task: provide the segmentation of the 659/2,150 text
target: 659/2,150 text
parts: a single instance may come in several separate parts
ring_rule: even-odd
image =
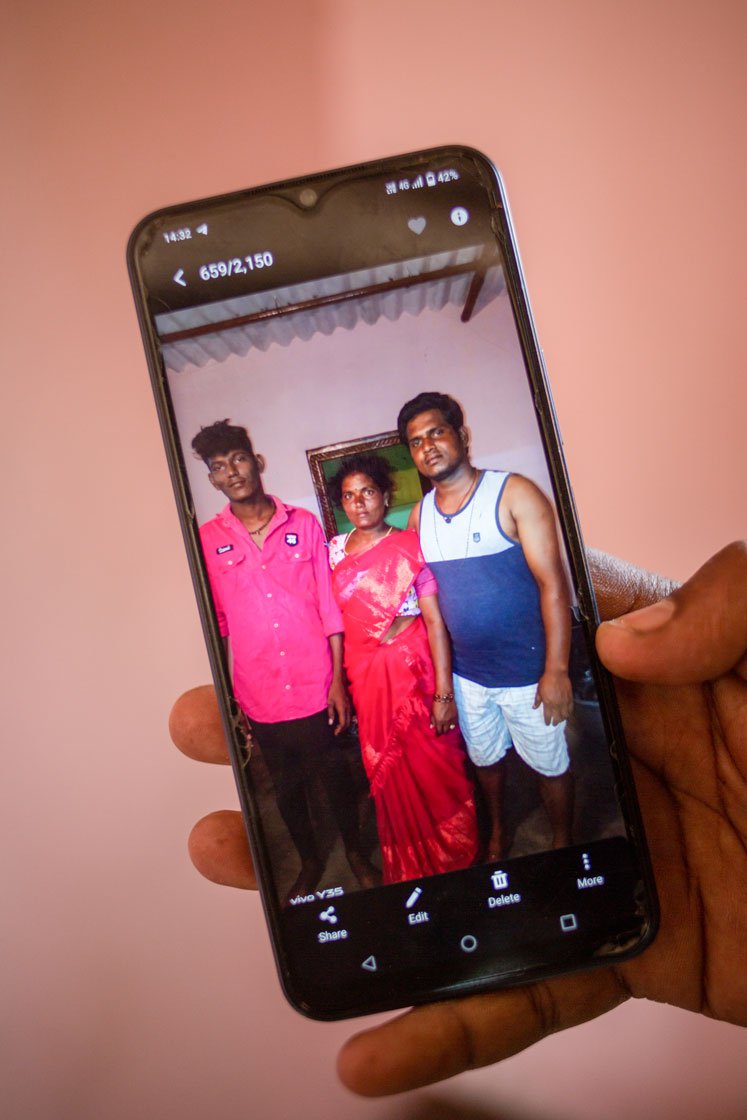
[[[205,264],[199,267],[198,274],[202,280],[209,280],[236,275],[245,275],[254,271],[272,267],[274,260],[273,254],[269,250],[265,250],[242,257],[236,257],[226,260]]]

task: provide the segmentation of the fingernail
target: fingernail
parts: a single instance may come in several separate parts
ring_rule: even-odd
[[[621,626],[639,634],[647,634],[655,631],[666,625],[671,619],[675,610],[675,604],[672,599],[666,598],[657,603],[622,616],[611,621],[613,625]]]

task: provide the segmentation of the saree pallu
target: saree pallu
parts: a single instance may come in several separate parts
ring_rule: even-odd
[[[344,558],[333,571],[333,587],[342,611],[345,629],[345,665],[358,718],[362,757],[375,805],[385,883],[389,883],[465,868],[475,862],[478,846],[473,787],[466,774],[463,744],[458,730],[437,737],[430,725],[435,679],[425,623],[420,615],[390,642],[381,643],[424,563],[416,533],[408,530],[386,538],[370,550]]]

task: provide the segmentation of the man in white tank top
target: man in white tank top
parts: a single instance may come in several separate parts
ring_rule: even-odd
[[[462,408],[447,394],[424,392],[403,406],[398,419],[399,433],[420,473],[431,480],[434,487],[412,511],[409,526],[419,531],[423,553],[439,584],[439,602],[454,646],[454,691],[462,731],[491,816],[486,860],[498,861],[503,853],[501,830],[505,754],[512,745],[537,775],[542,799],[551,824],[553,848],[572,844],[573,787],[564,726],[574,706],[568,669],[571,631],[570,600],[561,559],[552,505],[532,481],[514,473],[477,470],[471,463]]]

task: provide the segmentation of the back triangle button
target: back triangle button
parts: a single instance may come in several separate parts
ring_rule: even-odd
[[[366,970],[374,972],[377,971],[377,964],[376,959],[372,954],[361,963],[361,967]]]

